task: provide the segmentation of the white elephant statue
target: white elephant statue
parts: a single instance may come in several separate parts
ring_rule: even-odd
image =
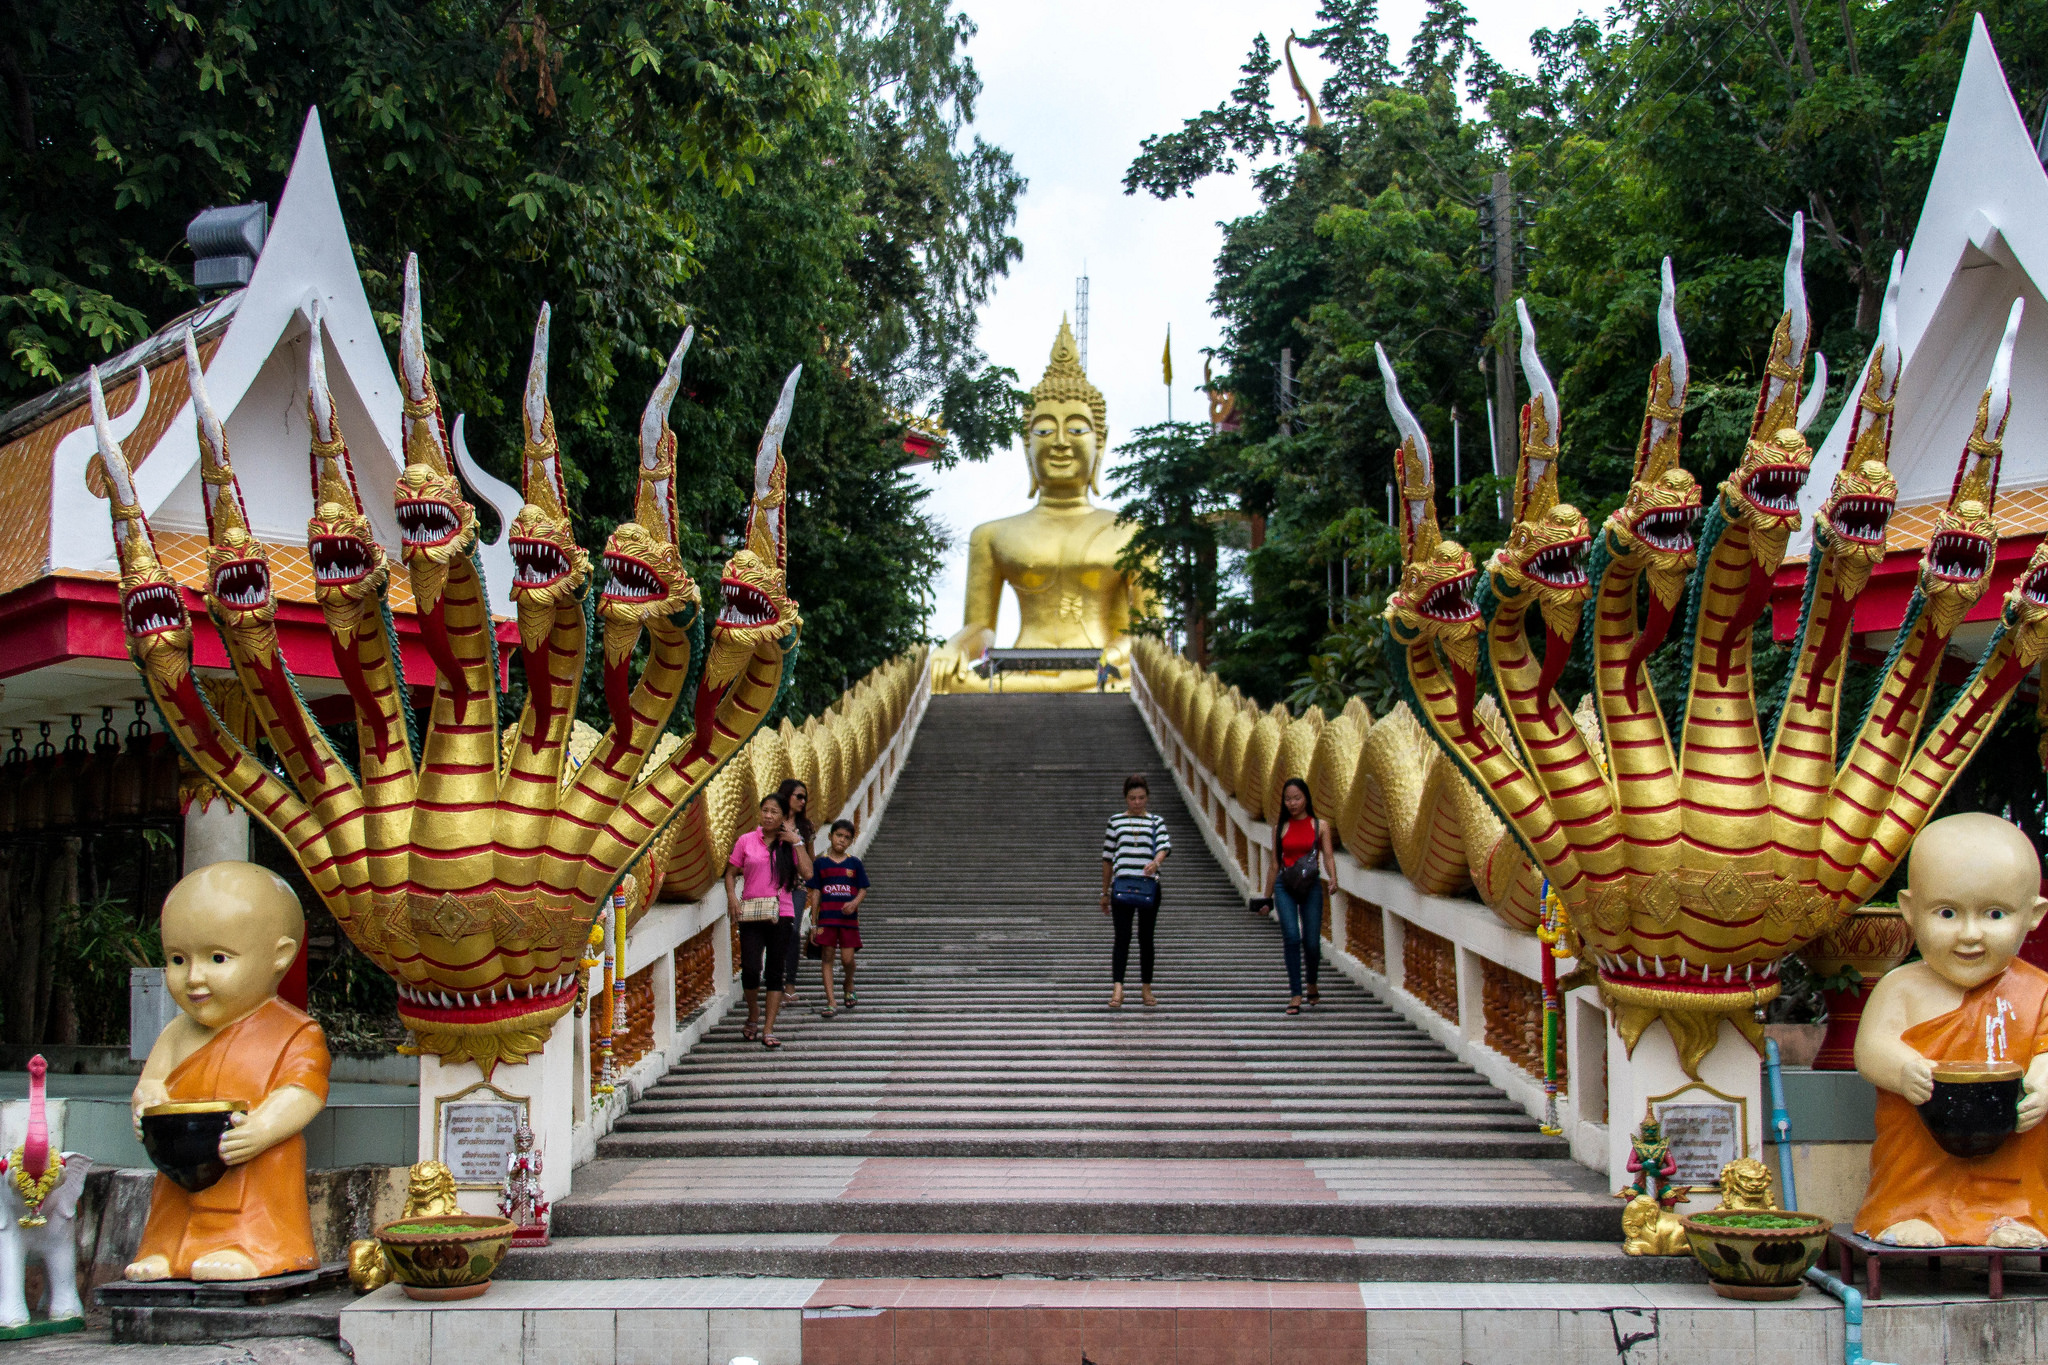
[[[50,1293],[49,1320],[83,1319],[84,1312],[77,1285],[75,1217],[92,1161],[82,1154],[52,1152],[44,1096],[45,1059],[37,1055],[29,1064],[31,1090],[25,1129],[16,1131],[11,1123],[0,1128],[0,1224],[0,1340],[31,1321],[25,1290],[25,1274],[30,1254],[41,1256]],[[47,1172],[56,1162],[62,1162],[53,1185],[32,1209],[17,1180],[18,1169]]]

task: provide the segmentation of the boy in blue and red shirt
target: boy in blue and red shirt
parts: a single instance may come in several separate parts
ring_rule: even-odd
[[[835,949],[843,969],[845,999],[848,1010],[858,1005],[854,985],[857,950],[863,945],[856,918],[870,884],[862,861],[849,853],[856,831],[851,821],[835,820],[830,831],[830,855],[816,857],[808,886],[818,893],[815,941],[821,949],[823,985],[826,999],[822,1017],[832,1018],[836,1012],[833,990],[833,957]]]

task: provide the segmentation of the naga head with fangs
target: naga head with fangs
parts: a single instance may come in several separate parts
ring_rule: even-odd
[[[1890,322],[1866,370],[1845,469],[1820,511],[1795,659],[1775,713],[1758,707],[1751,654],[1813,458],[1802,433],[1819,409],[1826,366],[1814,355],[1815,382],[1801,399],[1807,335],[1800,219],[1795,218],[1784,297],[1744,456],[1694,540],[1697,492],[1676,464],[1686,371],[1668,262],[1656,363],[1631,492],[1609,521],[1589,614],[1597,731],[1577,727],[1536,669],[1523,635],[1527,581],[1582,592],[1558,552],[1574,530],[1542,483],[1556,454],[1557,406],[1524,323],[1525,367],[1531,386],[1516,522],[1475,611],[1464,551],[1435,535],[1424,437],[1388,374],[1388,403],[1404,439],[1399,459],[1405,575],[1387,610],[1390,644],[1402,655],[1415,716],[1509,831],[1563,906],[1560,945],[1593,975],[1629,1050],[1653,1020],[1666,1023],[1683,1068],[1694,1077],[1726,1021],[1761,1048],[1761,1007],[1779,992],[1782,959],[1875,896],[2048,646],[2048,553],[2038,553],[2004,601],[2001,624],[1967,683],[1950,693],[1932,685],[1952,627],[1986,591],[1996,560],[1995,498],[2020,308],[2015,304],[1947,505],[1927,547],[1915,597],[1862,720],[1843,716],[1841,679],[1854,605],[1880,555],[1896,491],[1885,453],[1898,356]],[[1697,604],[1674,663],[1687,671],[1683,696],[1659,698],[1648,671],[1683,588]],[[1482,628],[1489,643],[1485,666],[1508,734],[1472,722],[1467,643]]]
[[[535,1053],[577,997],[578,960],[592,922],[622,876],[761,723],[778,692],[802,622],[785,589],[788,527],[782,449],[799,369],[786,381],[758,449],[745,545],[725,571],[724,608],[709,632],[707,665],[693,697],[686,697],[697,597],[674,546],[674,438],[664,423],[685,348],[679,346],[650,406],[639,507],[608,545],[608,587],[598,607],[608,635],[629,621],[651,641],[636,677],[631,641],[605,679],[614,721],[582,765],[570,764],[566,739],[584,669],[589,558],[576,544],[546,387],[547,313],[541,315],[525,401],[526,504],[509,529],[528,694],[514,734],[500,734],[495,630],[474,553],[476,518],[453,471],[424,345],[417,261],[407,260],[400,343],[405,463],[394,494],[403,560],[412,582],[420,638],[435,666],[432,709],[416,742],[385,594],[389,570],[364,511],[327,383],[317,315],[308,374],[314,502],[307,543],[334,662],[357,712],[353,770],[306,708],[276,642],[269,548],[256,538],[193,352],[192,388],[211,529],[205,597],[277,765],[262,761],[217,719],[193,681],[191,624],[179,584],[161,563],[94,372],[91,397],[100,447],[91,481],[111,495],[123,615],[131,653],[176,742],[215,785],[280,837],[350,939],[398,982],[399,1016],[425,1052],[490,1069]],[[680,742],[653,757],[672,719],[688,722]]]

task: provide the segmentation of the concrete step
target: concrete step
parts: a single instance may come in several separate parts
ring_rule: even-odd
[[[649,1279],[696,1276],[983,1278],[1022,1276],[1064,1279],[1111,1279],[1602,1283],[1631,1278],[1648,1283],[1705,1283],[1705,1274],[1692,1258],[1651,1258],[1639,1266],[1615,1244],[1602,1242],[1341,1236],[1018,1233],[767,1233],[763,1232],[559,1237],[548,1247],[514,1251],[497,1276],[508,1280]]]
[[[1074,1157],[1254,1158],[1276,1154],[1304,1158],[1370,1157],[1385,1160],[1440,1156],[1471,1162],[1513,1158],[1561,1158],[1569,1154],[1565,1142],[1533,1132],[1457,1132],[1439,1126],[1410,1132],[1388,1129],[1358,1129],[1330,1132],[1221,1127],[1202,1132],[1144,1128],[1113,1132],[1047,1127],[960,1129],[795,1128],[688,1132],[620,1130],[598,1141],[598,1155],[613,1159],[770,1154],[887,1156]]]

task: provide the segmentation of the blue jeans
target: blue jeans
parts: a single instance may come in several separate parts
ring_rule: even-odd
[[[1316,986],[1319,969],[1323,888],[1320,881],[1298,902],[1276,877],[1273,897],[1276,917],[1282,930],[1291,995],[1303,994],[1303,960],[1305,951],[1307,985]]]

